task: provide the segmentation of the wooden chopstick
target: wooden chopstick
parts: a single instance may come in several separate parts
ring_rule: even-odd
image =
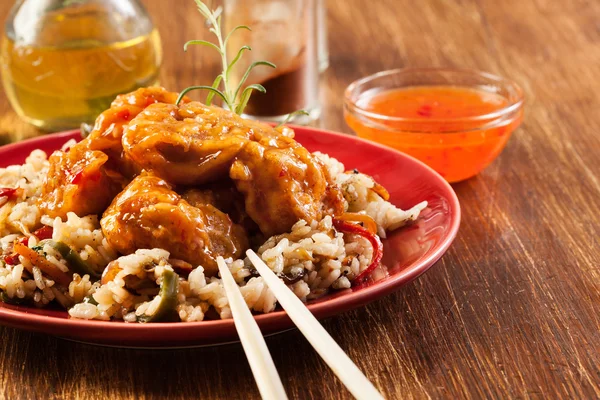
[[[218,256],[217,261],[219,270],[229,303],[233,317],[235,326],[252,371],[260,393],[263,399],[287,399],[285,391],[261,332],[244,299],[240,290],[223,258]]]
[[[253,250],[248,250],[246,254],[259,273],[263,278],[281,305],[298,328],[332,370],[345,385],[355,398],[362,400],[384,399],[383,397],[334,340],[306,307],[302,301],[281,281]]]

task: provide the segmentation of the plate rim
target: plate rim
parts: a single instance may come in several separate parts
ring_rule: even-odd
[[[459,200],[451,185],[430,167],[415,158],[395,149],[351,135],[319,128],[293,125],[287,125],[292,129],[301,130],[309,134],[323,134],[344,140],[350,140],[376,147],[383,151],[396,153],[399,157],[404,158],[424,169],[437,179],[442,186],[453,211],[447,233],[434,251],[414,265],[356,292],[337,296],[331,299],[306,305],[308,309],[319,318],[325,318],[351,310],[383,297],[409,283],[430,269],[450,247],[458,232],[461,220],[461,209]],[[151,329],[158,335],[184,329],[194,333],[202,327],[208,332],[218,329],[234,329],[233,319],[190,322],[157,323],[152,325],[127,323],[115,321],[84,320],[32,313],[19,309],[20,307],[0,305],[0,324],[26,330],[49,333],[49,329],[55,328],[66,329],[71,328],[78,331],[92,329],[108,329],[115,330],[123,335],[140,333]],[[264,333],[283,332],[291,321],[284,310],[278,310],[271,313],[255,315],[255,319]],[[73,138],[79,130],[70,130],[27,139],[0,147],[0,151],[9,152],[41,141]],[[87,343],[106,345],[106,343],[94,340],[88,341],[82,340]],[[155,346],[143,345],[139,347],[163,348],[168,346],[159,345]],[[73,335],[77,340],[81,341],[81,335]],[[213,339],[209,345],[221,343]],[[203,339],[198,338],[198,345],[202,345]],[[269,325],[280,325],[280,328],[269,327]],[[345,305],[342,311],[337,311],[341,305]],[[115,343],[114,339],[108,342]]]

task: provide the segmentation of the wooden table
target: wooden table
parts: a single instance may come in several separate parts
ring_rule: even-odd
[[[527,96],[526,119],[498,160],[475,179],[454,185],[463,206],[463,224],[453,247],[431,271],[400,291],[370,305],[323,322],[327,329],[387,398],[591,398],[600,396],[600,100],[600,2],[591,0],[561,2],[549,0],[505,1],[484,0],[440,1],[379,0],[375,1],[328,1],[331,65],[322,82],[323,115],[321,126],[349,133],[341,115],[341,94],[352,80],[380,70],[408,66],[449,66],[482,69],[514,79],[522,85]],[[258,398],[258,393],[240,345],[180,351],[139,351],[94,347],[1,327],[0,392],[7,398]],[[191,0],[145,1],[163,36],[166,57],[160,83],[173,90],[208,81],[215,68],[215,59],[198,51],[184,55],[180,47],[187,39],[203,37],[203,26]],[[290,398],[346,398],[351,397],[297,331],[268,338],[268,344]],[[38,133],[18,121],[3,94],[0,98],[0,132],[11,140]],[[0,2],[0,17],[7,15],[10,1]]]

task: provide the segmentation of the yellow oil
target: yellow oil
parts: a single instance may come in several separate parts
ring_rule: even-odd
[[[76,127],[83,122],[93,122],[97,115],[108,107],[117,94],[128,92],[143,86],[151,86],[157,82],[162,56],[159,34],[155,29],[146,34],[121,41],[115,33],[115,27],[110,26],[108,16],[88,14],[81,16],[52,15],[42,27],[41,41],[33,45],[18,45],[12,38],[5,36],[2,42],[2,76],[6,93],[17,113],[29,122],[45,130],[58,130]],[[69,23],[64,23],[64,18],[69,18]],[[45,43],[52,38],[53,44]]]

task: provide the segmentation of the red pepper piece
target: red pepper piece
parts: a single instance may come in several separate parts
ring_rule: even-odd
[[[3,258],[6,264],[13,265],[17,265],[19,262],[19,258],[18,260],[19,255],[15,252],[11,253],[13,254],[5,255],[4,258]],[[23,245],[28,246],[29,238],[28,236],[23,236],[25,237],[20,238],[16,243]]]
[[[33,232],[33,235],[37,237],[39,240],[43,240],[52,238],[53,230],[50,226],[45,226]]]
[[[368,230],[359,225],[340,220],[333,218],[333,224],[335,229],[341,232],[360,235],[369,241],[373,248],[373,254],[371,264],[354,279],[351,284],[361,284],[372,271],[380,264],[383,254],[383,244],[377,235],[368,231]]]
[[[82,183],[84,177],[89,181],[98,182],[102,177],[101,173],[95,172],[89,173],[84,173],[84,169],[80,171],[76,172],[71,178],[69,182],[74,185],[78,185]]]
[[[126,121],[130,119],[131,115],[131,114],[130,110],[126,109],[125,109],[118,112],[118,118],[119,118]]]
[[[15,196],[17,192],[17,188],[0,188],[0,197],[7,197],[10,199]]]
[[[75,185],[79,184],[81,180],[83,177],[83,170],[81,170],[72,175],[72,176],[70,180],[70,183]]]
[[[9,265],[17,265],[19,262],[19,255],[16,253],[12,253],[14,254],[4,256],[4,262]]]
[[[431,117],[432,115],[432,106],[430,105],[423,105],[417,110],[417,114],[421,116],[427,117]]]

